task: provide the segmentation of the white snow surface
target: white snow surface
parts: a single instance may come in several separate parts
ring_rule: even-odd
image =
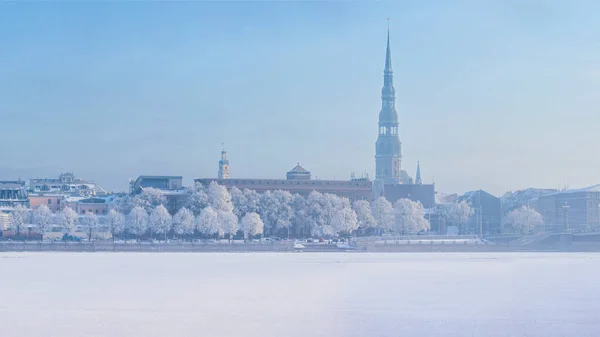
[[[331,336],[508,337],[597,336],[600,331],[600,289],[597,281],[600,274],[600,254],[516,253],[459,254],[285,253],[212,254],[152,253],[0,253],[0,336],[23,337],[76,337],[104,336],[115,337],[242,336],[246,337],[271,336]]]

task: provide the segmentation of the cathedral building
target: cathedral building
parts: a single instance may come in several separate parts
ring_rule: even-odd
[[[410,179],[404,179],[405,175],[401,167],[401,144],[399,134],[399,119],[395,104],[395,89],[393,83],[393,76],[389,29],[388,27],[386,54],[384,70],[384,78],[381,97],[382,105],[379,113],[378,130],[375,155],[376,176],[373,186],[373,198],[383,196],[389,201],[393,203],[399,199],[406,198],[421,202],[425,208],[433,208],[435,204],[434,184],[422,184],[420,166],[418,162],[415,182]]]

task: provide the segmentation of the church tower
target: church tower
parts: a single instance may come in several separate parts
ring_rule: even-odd
[[[422,185],[422,182],[420,168],[420,163],[421,162],[417,161],[417,169],[416,173],[415,184],[420,185]]]
[[[221,153],[221,160],[220,158],[219,164],[218,179],[229,179],[230,177],[230,171],[229,162],[227,158],[227,153],[224,148]]]
[[[389,33],[389,27],[388,25],[387,40],[387,46],[384,73],[384,82],[382,90],[382,107],[379,114],[378,133],[378,137],[376,143],[376,181],[385,184],[401,184],[401,145],[398,133],[398,115],[395,106],[395,90],[393,84],[393,77]]]

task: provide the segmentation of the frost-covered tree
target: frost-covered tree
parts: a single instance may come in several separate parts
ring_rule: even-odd
[[[291,208],[292,196],[288,191],[278,190],[273,191],[268,191],[263,194],[260,205],[261,215],[262,218],[266,227],[272,230],[279,229],[285,229],[289,238],[289,229],[291,225],[291,221],[293,216],[293,209]]]
[[[316,194],[311,193],[307,200],[309,207],[309,220],[311,223],[311,236],[334,236],[337,232],[333,220],[337,213],[339,211],[345,208],[351,208],[348,198],[342,198],[335,195],[326,193],[324,194]]]
[[[62,233],[65,235],[73,235],[77,228],[79,221],[79,217],[77,213],[69,207],[66,207],[60,212],[58,224],[62,227]]]
[[[243,190],[244,196],[246,200],[246,204],[245,209],[246,213],[251,212],[259,213],[259,208],[261,197],[259,193],[253,190],[247,189],[247,188]]]
[[[247,212],[246,207],[247,209],[247,199],[243,192],[235,186],[231,188],[229,192],[231,196],[231,200],[233,205],[233,211],[236,216],[238,216],[238,218],[242,218],[245,214]]]
[[[26,229],[28,223],[29,217],[29,210],[25,207],[18,203],[14,208],[10,215],[11,224],[12,228],[15,232],[17,237],[20,237],[21,233]]]
[[[332,226],[336,234],[347,236],[351,235],[352,232],[358,229],[359,225],[358,226],[357,214],[349,205],[336,211],[332,219]]]
[[[133,203],[134,207],[142,207],[148,213],[160,205],[166,205],[167,201],[165,196],[163,192],[159,189],[149,187],[147,188],[143,188],[141,193],[133,197]]]
[[[167,233],[171,230],[172,226],[172,218],[167,209],[163,205],[159,205],[153,209],[151,213],[149,218],[150,232],[159,235],[163,235],[166,241]]]
[[[114,241],[116,235],[124,232],[125,228],[125,224],[126,220],[124,215],[112,208],[109,212],[107,216],[106,221],[111,233],[113,241]]]
[[[221,228],[224,235],[228,235],[229,242],[233,238],[231,237],[235,236],[239,228],[238,218],[233,212],[217,211],[217,222],[219,223],[219,227]]]
[[[324,195],[316,191],[312,191],[306,199],[306,225],[308,232],[311,236],[319,236],[324,234],[322,233],[329,230],[324,227],[328,225],[327,219],[329,218],[326,214],[330,212],[329,205]]]
[[[117,210],[122,214],[129,214],[133,208],[134,207],[133,202],[134,196],[127,194],[120,194],[114,198],[112,203],[113,207]]]
[[[292,225],[291,227],[294,228],[295,234],[298,235],[303,233],[307,230],[308,226],[308,215],[309,213],[306,200],[301,194],[295,194],[292,196],[292,200],[290,204],[293,211],[293,216],[291,221]],[[310,234],[310,231],[306,232]]]
[[[264,225],[259,215],[254,212],[250,212],[245,215],[242,219],[241,224],[242,229],[244,233],[244,238],[247,239],[253,236],[260,235],[262,234],[264,229]]]
[[[216,211],[233,212],[233,205],[231,200],[231,196],[225,187],[220,185],[213,181],[210,184],[207,190],[209,205]]]
[[[394,205],[395,222],[394,227],[395,232],[399,234],[413,234],[430,229],[429,223],[424,216],[425,213],[422,204],[408,199],[399,199]]]
[[[202,233],[206,235],[216,235],[217,238],[223,237],[224,232],[220,225],[218,221],[218,216],[216,211],[211,207],[209,206],[204,209],[196,219],[197,223],[197,230]]]
[[[503,221],[505,226],[511,227],[514,231],[523,233],[524,234],[528,234],[537,227],[541,226],[543,223],[543,219],[542,215],[532,208],[525,206],[520,207],[522,208],[515,209],[511,211],[504,216]]]
[[[197,216],[201,213],[203,209],[209,206],[208,196],[205,188],[201,183],[195,182],[193,186],[187,188],[185,207],[192,212],[194,216]]]
[[[371,207],[371,211],[374,218],[377,224],[377,229],[381,231],[387,231],[391,230],[395,220],[393,212],[393,208],[392,204],[383,197],[380,197],[373,201]]]
[[[127,230],[130,234],[140,237],[147,232],[148,228],[148,214],[141,206],[135,206],[128,215],[126,220]]]
[[[180,236],[193,234],[195,229],[195,219],[193,213],[189,210],[184,207],[177,212],[173,218],[173,230],[176,235]]]
[[[358,200],[353,203],[352,208],[356,213],[358,224],[358,231],[363,234],[367,232],[369,229],[377,227],[377,223],[374,218],[371,211],[371,207],[368,201],[364,200]]]
[[[34,210],[33,215],[33,219],[39,233],[43,235],[51,231],[52,229],[52,211],[44,203]]]
[[[93,236],[93,235],[97,230],[99,226],[99,224],[98,217],[93,213],[89,212],[85,214],[84,214],[79,221],[82,228],[87,235],[88,239],[90,242]]]
[[[464,228],[468,221],[473,215],[474,211],[469,204],[465,201],[461,201],[459,202],[450,204],[445,208],[443,212],[443,216],[450,222],[459,227],[461,233],[463,233],[467,230]]]

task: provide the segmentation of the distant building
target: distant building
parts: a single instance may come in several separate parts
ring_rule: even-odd
[[[540,197],[544,195],[558,192],[558,189],[550,189],[528,188],[528,189],[513,191],[506,192],[501,198],[502,205],[502,209],[503,215],[510,211],[516,208],[523,206],[532,206],[532,202],[536,200]]]
[[[18,205],[29,208],[29,204],[28,193],[25,187],[25,182],[18,180],[20,181],[0,181],[0,229],[5,230],[10,226],[10,214],[14,208]]]
[[[218,178],[221,179],[229,179],[230,177],[230,172],[229,161],[227,158],[227,153],[225,149],[223,149],[221,153],[221,159],[219,162]]]
[[[286,179],[261,179],[233,178],[223,179],[207,178],[195,179],[195,181],[207,186],[213,181],[228,188],[236,187],[242,190],[246,188],[262,193],[266,191],[281,190],[289,191],[291,194],[297,193],[306,196],[312,191],[316,191],[322,193],[329,193],[348,198],[351,200],[371,200],[372,181],[367,179],[341,180],[315,180],[311,179],[311,173],[298,164],[291,170],[287,172]]]
[[[136,180],[130,182],[130,193],[136,194],[141,192],[142,188],[154,188],[167,191],[178,190],[183,188],[182,176],[139,176]]]
[[[65,207],[64,200],[70,196],[62,194],[46,193],[42,193],[40,194],[30,194],[29,196],[30,208],[35,209],[42,205],[46,205],[52,212],[58,212]]]
[[[500,198],[496,197],[489,193],[482,190],[478,190],[465,193],[457,199],[458,202],[463,201],[467,202],[474,210],[474,214],[467,224],[466,229],[469,233],[476,234],[482,233],[484,235],[501,233],[502,227],[502,211]]]
[[[388,28],[386,55],[384,71],[384,80],[381,99],[382,105],[379,115],[375,160],[376,168],[376,178],[373,184],[372,199],[382,196],[392,203],[404,198],[420,202],[427,209],[433,208],[435,204],[435,193],[434,184],[422,184],[420,165],[418,162],[414,185],[412,179],[401,168],[401,144],[398,131],[399,123],[398,114],[395,107],[395,89],[393,83],[393,75],[390,42]]]
[[[88,196],[103,195],[107,192],[93,182],[74,177],[74,173],[61,173],[58,178],[34,178],[30,179],[29,188],[29,192],[33,194],[60,194],[74,196]]]
[[[535,200],[531,201],[530,205],[538,210],[544,218],[546,231],[562,231],[566,230],[583,231],[600,231],[600,184],[580,189],[573,189],[547,194],[540,196]]]
[[[108,214],[108,212],[112,206],[111,202],[112,198],[110,197],[96,197],[88,198],[74,197],[70,197],[65,200],[64,204],[72,209],[77,213],[81,215],[89,213],[95,214],[99,216]]]
[[[287,172],[286,176],[287,180],[311,180],[311,173],[302,167],[301,167],[299,163],[293,169],[288,172]]]

